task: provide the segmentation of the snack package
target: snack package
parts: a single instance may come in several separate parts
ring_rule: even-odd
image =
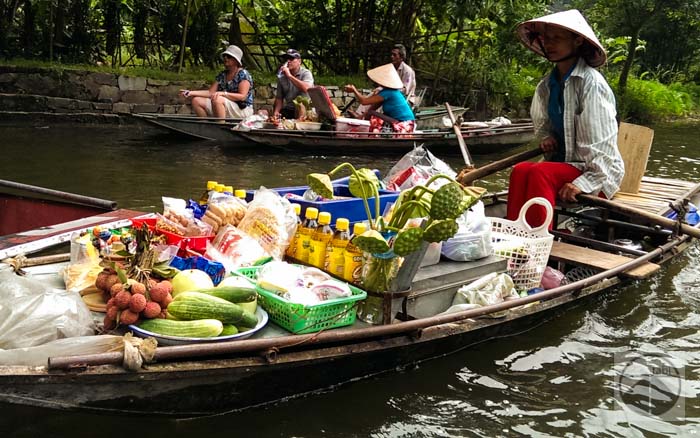
[[[231,272],[240,267],[245,267],[253,265],[260,260],[270,256],[258,242],[235,227],[228,225],[221,228],[212,242],[207,244],[207,248],[205,256],[208,259],[219,262],[224,265],[226,272]]]
[[[296,215],[292,206],[288,200],[280,196],[277,192],[261,187],[255,194],[254,200],[249,205],[245,215],[238,226],[239,230],[256,240],[271,256],[278,260],[282,259],[291,238],[295,233],[297,224]]]
[[[214,233],[218,232],[219,229],[225,225],[230,225],[237,226],[246,214],[247,208],[247,203],[242,199],[226,194],[217,192],[210,195],[208,202],[206,211],[202,217],[202,220],[211,226]]]

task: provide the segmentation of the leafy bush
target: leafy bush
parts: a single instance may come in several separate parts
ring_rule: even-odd
[[[621,119],[645,123],[687,116],[697,110],[699,101],[698,94],[700,87],[696,86],[677,83],[668,86],[653,80],[642,80],[631,77],[628,82],[625,96],[620,98],[618,93],[618,112]],[[612,87],[617,89],[617,83],[613,82]]]

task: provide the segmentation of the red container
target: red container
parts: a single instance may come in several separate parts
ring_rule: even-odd
[[[179,235],[166,231],[155,228],[157,220],[157,218],[151,215],[130,219],[133,227],[139,227],[144,223],[157,234],[166,236],[166,243],[180,247],[181,251],[185,252],[190,251],[194,251],[201,254],[205,254],[207,247],[207,242],[212,241],[215,236],[211,235],[207,236],[188,237]]]

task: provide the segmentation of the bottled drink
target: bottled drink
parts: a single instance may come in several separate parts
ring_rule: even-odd
[[[349,222],[347,218],[338,218],[336,221],[336,230],[326,249],[326,252],[324,264],[324,270],[338,277],[342,278],[344,274],[344,256],[346,248],[350,240],[349,226]]]
[[[220,183],[216,185],[215,191],[219,193],[223,193],[225,188],[225,185]]]
[[[363,262],[363,255],[362,251],[350,242],[346,247],[344,254],[344,266],[343,279],[352,283],[359,284],[361,279],[362,266]],[[361,223],[354,224],[353,230],[353,237],[364,233],[367,229],[367,224],[359,222]]]
[[[241,189],[236,189],[234,193],[234,196],[245,201],[246,199],[247,194],[245,190]],[[297,214],[299,214],[299,211],[297,211]]]
[[[208,202],[209,195],[216,187],[218,183],[215,181],[210,181],[212,180],[206,182],[206,189],[201,196],[199,200],[199,204],[202,205],[206,205]]]
[[[230,186],[224,186],[223,193],[228,195],[233,196],[234,194],[233,187],[229,185]]]
[[[299,236],[296,245],[296,249],[295,258],[302,262],[308,262],[309,256],[310,241],[312,234],[318,226],[317,217],[318,219],[318,209],[313,207],[306,208],[305,219],[299,228]]]
[[[318,218],[318,225],[311,237],[310,244],[308,262],[309,264],[318,268],[323,269],[324,267],[326,248],[333,237],[334,233],[330,225],[331,219],[331,214],[327,212],[320,212]]]
[[[292,237],[285,253],[287,257],[295,258],[297,246],[297,243],[299,239],[299,235],[302,222],[300,215],[301,209],[301,205],[296,203],[291,203],[297,217],[297,224],[294,235]],[[239,193],[239,190],[235,191]]]
[[[283,72],[282,73],[282,68],[286,66],[288,66],[288,62],[285,62],[285,63],[281,65],[279,71],[278,69],[277,77],[281,79],[282,78],[285,76]]]

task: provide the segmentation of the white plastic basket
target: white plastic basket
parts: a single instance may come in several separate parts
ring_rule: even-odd
[[[492,236],[491,236],[494,254],[508,259],[507,271],[513,280],[517,291],[526,291],[540,286],[541,279],[549,257],[554,237],[547,230],[553,216],[553,208],[545,198],[537,197],[526,202],[521,209],[517,220],[513,221],[497,218],[491,218]],[[546,210],[546,219],[541,226],[533,228],[527,223],[526,212],[533,205],[542,205]]]

